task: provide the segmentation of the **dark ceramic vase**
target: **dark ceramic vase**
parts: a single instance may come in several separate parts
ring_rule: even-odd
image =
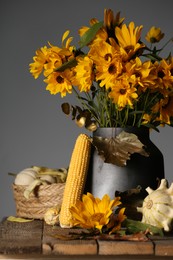
[[[149,185],[152,189],[156,189],[158,185],[158,181],[164,177],[164,161],[163,156],[159,149],[151,142],[149,135],[149,129],[144,127],[139,128],[135,127],[129,127],[127,128],[98,128],[94,133],[93,131],[93,136],[98,136],[110,138],[111,137],[115,137],[122,131],[133,133],[138,136],[139,140],[144,144],[149,155],[148,158],[142,155],[137,153],[132,154],[130,160],[127,161],[127,165],[122,167],[107,163],[105,163],[99,155],[94,147],[91,154],[90,164],[86,184],[85,192],[89,191],[96,197],[102,198],[104,194],[108,194],[112,200],[115,196],[116,192],[123,192],[128,190],[133,189],[140,185],[142,189],[139,196],[137,197],[140,202],[138,206],[140,206],[143,198],[147,195],[145,190]]]

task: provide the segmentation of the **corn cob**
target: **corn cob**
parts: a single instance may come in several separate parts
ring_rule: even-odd
[[[88,136],[84,134],[80,134],[77,139],[73,150],[70,162],[69,167],[66,183],[64,191],[61,209],[59,221],[60,221],[60,226],[63,228],[68,228],[72,227],[70,223],[71,218],[71,214],[69,210],[72,204],[75,204],[77,200],[81,199],[82,195],[83,195],[85,183],[87,175],[90,157],[91,146],[91,142],[89,137]]]

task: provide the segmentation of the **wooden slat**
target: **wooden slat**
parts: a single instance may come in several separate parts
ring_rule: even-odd
[[[96,241],[94,240],[74,240],[70,241],[59,241],[58,243],[54,244],[53,250],[53,254],[71,255],[96,255],[97,253],[97,248]]]
[[[74,229],[68,229],[62,228],[58,226],[54,227],[44,224],[43,235],[43,247],[42,245],[43,254],[47,254],[48,255],[52,254],[63,255],[96,255],[97,253],[97,242],[94,240],[78,240],[80,239],[74,240],[63,240],[56,238],[62,236],[64,237],[70,235],[70,233],[80,234],[80,233],[85,230],[73,228]]]
[[[98,241],[99,249],[99,254],[102,255],[153,255],[154,253],[154,248],[153,243],[149,241],[145,242],[137,241],[107,241],[100,240]]]
[[[170,240],[160,240],[154,241],[155,245],[155,255],[160,256],[173,256],[173,239],[168,239]]]
[[[0,223],[0,253],[7,254],[22,254],[41,253],[42,247],[42,227],[43,223],[40,221],[35,221],[24,223],[12,222],[5,220]]]
[[[115,258],[119,256],[124,260],[127,255],[129,259],[137,259],[138,256],[141,259],[150,259],[158,257],[158,259],[173,259],[173,236],[172,234],[162,237],[150,236],[148,241],[121,241],[117,240],[115,241],[111,240],[77,239],[68,240],[71,234],[78,234],[82,235],[87,230],[74,228],[72,229],[63,229],[58,226],[54,227],[46,225],[43,221],[35,220],[32,222],[24,223],[10,222],[5,220],[0,223],[0,259],[8,258],[12,255],[11,259],[20,258],[29,259],[29,257],[35,255],[33,259],[37,258],[41,258],[49,259],[57,257],[59,259],[67,256],[72,257],[80,255],[80,258],[85,257],[91,259],[101,258],[105,256]],[[66,239],[68,235],[68,239]]]

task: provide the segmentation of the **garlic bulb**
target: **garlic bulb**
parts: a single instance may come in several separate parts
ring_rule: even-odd
[[[59,216],[60,210],[60,206],[56,206],[58,207],[54,207],[50,208],[45,212],[44,217],[45,222],[49,225],[54,225],[59,223]]]
[[[16,175],[14,182],[14,184],[19,185],[28,185],[30,184],[36,179],[37,175],[37,171],[31,168],[27,168],[23,170]]]
[[[137,211],[142,213],[142,222],[145,223],[150,224],[159,228],[163,228],[166,231],[170,231],[172,227],[173,215],[173,182],[169,188],[167,186],[167,181],[166,179],[162,179],[159,187],[155,190],[153,190],[149,187],[145,190],[147,191],[149,195],[147,195],[143,202],[143,204],[141,208],[137,207]]]

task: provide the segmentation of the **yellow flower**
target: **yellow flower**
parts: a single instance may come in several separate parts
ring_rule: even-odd
[[[136,59],[130,61],[125,64],[125,71],[128,77],[129,77],[129,81],[132,85],[137,86],[138,86],[138,93],[140,93],[146,91],[147,89],[154,88],[155,82],[155,75],[152,74],[153,66],[151,62],[152,61],[144,61],[143,63],[139,57],[134,58]]]
[[[154,106],[152,110],[154,114],[159,113],[159,115],[155,120],[160,122],[162,126],[163,125],[167,124],[170,125],[170,120],[172,116],[173,118],[173,96],[169,96],[171,97],[168,97],[164,99],[160,100],[160,102],[159,102]]]
[[[49,53],[50,55],[49,49],[45,46],[41,48],[36,51],[36,56],[33,57],[34,62],[29,64],[30,70],[30,72],[34,77],[36,80],[42,72],[44,67],[44,66],[49,58]]]
[[[107,63],[100,65],[96,66],[97,71],[96,74],[96,80],[100,81],[100,87],[101,87],[105,86],[108,91],[114,85],[114,81],[118,76],[120,73],[122,69],[122,65],[119,59],[114,59],[111,63],[107,64]]]
[[[100,87],[101,87],[105,86],[107,90],[112,85],[111,82],[115,79],[121,74],[122,70],[122,61],[121,57],[120,52],[115,49],[114,47],[109,44],[105,42],[99,42],[96,44],[94,44],[89,52],[89,56],[93,61],[94,62],[96,71],[95,70],[96,80],[101,82],[100,83]]]
[[[121,26],[121,25],[123,22],[125,18],[120,18],[120,12],[117,13],[115,17],[114,18],[114,14],[112,10],[110,9],[105,9],[104,12],[104,27],[108,30],[112,29],[116,26]]]
[[[126,24],[123,24],[121,28],[117,27],[115,29],[115,33],[116,37],[117,37],[121,52],[124,57],[125,61],[126,60],[132,57],[137,51],[146,46],[142,43],[139,43],[139,40],[141,36],[141,31],[143,27],[144,26],[140,26],[135,28],[134,22],[130,22],[128,28]]]
[[[150,123],[152,119],[152,115],[150,113],[150,115],[145,113],[142,118],[142,124],[145,124],[143,125]]]
[[[70,210],[72,217],[72,225],[74,226],[78,226],[84,228],[90,229],[90,228],[94,229],[95,228],[99,230],[101,233],[103,226],[107,225],[114,208],[121,204],[120,199],[120,197],[115,197],[115,199],[111,200],[110,201],[110,197],[107,194],[103,196],[103,198],[102,199],[96,198],[90,193],[85,194],[82,197],[82,201],[78,200],[76,204],[71,206]]]
[[[156,76],[155,83],[158,87],[159,86],[160,91],[163,95],[167,95],[168,92],[171,88],[171,92],[172,92],[173,78],[173,60],[172,58],[170,62],[164,59],[163,59],[159,62],[156,61],[153,66],[153,74]]]
[[[110,229],[112,230],[108,233],[110,234],[115,233],[121,229],[121,223],[126,219],[126,215],[124,215],[125,209],[126,208],[121,208],[118,213],[119,214],[112,214],[110,218],[110,221],[107,226],[109,230]]]
[[[45,82],[48,84],[46,88],[46,90],[49,90],[51,94],[56,95],[57,93],[61,93],[61,97],[67,96],[66,95],[67,92],[70,93],[72,92],[72,85],[70,79],[72,76],[72,72],[70,70],[66,70],[63,72],[54,72],[49,75],[44,81]]]
[[[90,90],[92,83],[94,79],[93,66],[93,61],[87,56],[83,57],[85,58],[80,57],[78,60],[78,63],[74,70],[75,75],[72,83],[74,83],[72,84],[79,87],[77,88],[81,91],[87,92]]]
[[[44,69],[43,74],[46,78],[47,77],[52,73],[54,72],[56,68],[60,67],[62,64],[62,56],[60,56],[60,51],[61,49],[54,46],[53,45],[50,49],[49,47],[49,57],[44,65]]]
[[[159,42],[164,36],[164,32],[163,34],[160,28],[156,28],[154,25],[153,27],[151,27],[147,34],[145,38],[148,42],[153,43]]]
[[[120,80],[117,80],[115,85],[111,89],[109,96],[112,100],[112,102],[116,104],[118,109],[121,110],[125,107],[128,106],[131,108],[133,108],[133,101],[135,98],[136,100],[138,96],[137,93],[137,89],[128,82],[128,78],[126,77],[125,77]]]
[[[102,65],[102,61],[104,63],[109,63],[116,58],[116,59],[120,59],[121,58],[121,54],[118,49],[114,48],[116,47],[108,43],[103,41],[100,41],[95,44],[92,45],[88,54],[88,55],[93,61],[96,65]],[[122,61],[121,62],[122,64]]]
[[[65,31],[62,37],[62,47],[66,49],[70,49],[69,50],[71,49],[71,52],[73,50],[73,46],[71,47],[70,45],[73,39],[73,37],[71,37],[67,38],[70,32],[68,29],[67,31]],[[65,41],[66,39],[66,43]]]
[[[129,24],[123,23],[125,19],[120,17],[120,11],[115,16],[111,9],[105,9],[103,22],[95,18],[90,19],[89,26],[81,27],[78,31],[80,37],[79,42],[79,46],[72,45],[73,37],[69,37],[70,31],[65,31],[61,40],[61,47],[50,44],[36,51],[33,63],[29,64],[31,74],[36,78],[42,73],[44,77],[44,82],[47,83],[46,90],[49,90],[52,95],[59,93],[63,98],[67,93],[75,95],[80,103],[77,107],[77,111],[84,111],[89,115],[87,119],[79,117],[78,113],[74,113],[74,108],[69,112],[74,120],[79,126],[83,126],[87,129],[94,129],[98,127],[121,127],[132,126],[139,127],[143,125],[154,128],[158,127],[160,122],[173,126],[172,106],[168,105],[172,99],[173,87],[173,58],[170,52],[165,58],[161,56],[161,51],[172,41],[172,37],[161,47],[143,44],[142,33],[143,25],[136,26],[133,20]],[[157,43],[163,38],[164,34],[161,29],[153,26],[146,35],[146,40],[151,43]],[[94,122],[94,126],[89,123]],[[90,119],[88,126],[88,118]]]

